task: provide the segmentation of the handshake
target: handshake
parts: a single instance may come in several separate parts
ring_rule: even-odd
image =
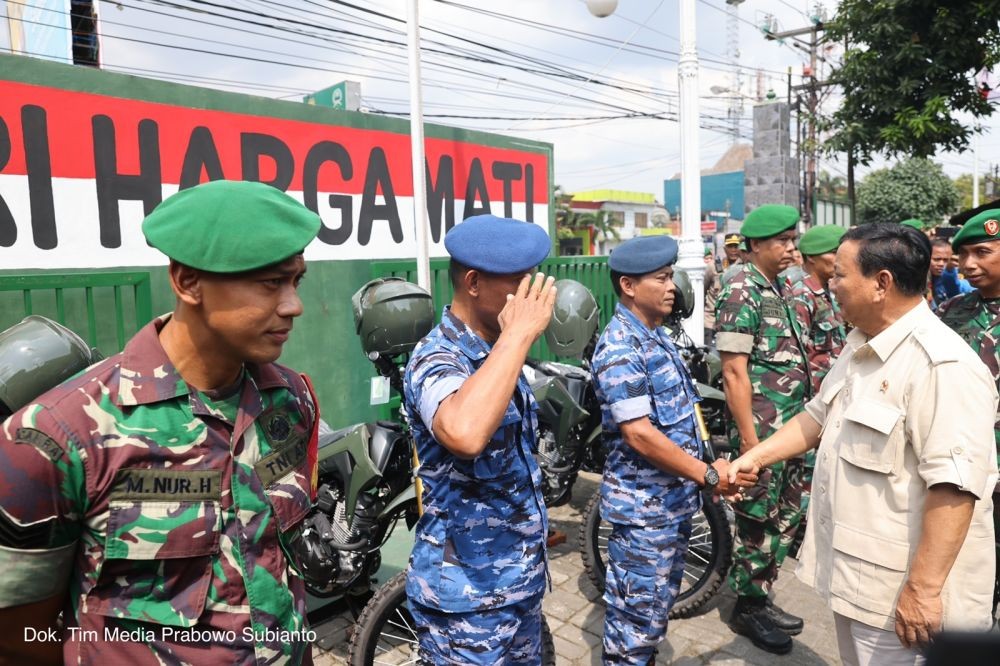
[[[712,492],[728,499],[740,500],[743,496],[744,489],[749,488],[757,483],[758,476],[756,471],[742,471],[730,468],[730,461],[720,458],[715,461],[710,465],[719,473],[719,481]]]

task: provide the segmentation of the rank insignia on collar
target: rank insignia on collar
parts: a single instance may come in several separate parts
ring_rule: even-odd
[[[881,393],[886,393],[889,387],[889,384],[887,380],[883,380],[880,385],[880,389],[879,389]]]

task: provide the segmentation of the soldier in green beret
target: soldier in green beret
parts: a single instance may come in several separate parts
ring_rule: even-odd
[[[834,225],[822,225],[808,229],[800,239],[799,249],[803,256],[805,276],[802,280],[793,283],[791,293],[809,365],[813,396],[817,393],[824,378],[846,342],[847,330],[838,305],[828,285],[833,276],[836,253],[841,238],[846,232],[845,228]],[[805,529],[807,511],[815,462],[815,449],[805,453],[802,483],[802,520],[788,554],[796,557]]]
[[[302,252],[320,230],[320,217],[277,189],[258,183],[217,181],[186,189],[162,202],[142,223],[146,240],[169,258],[168,279],[176,298],[176,310],[147,324],[116,354],[48,392],[9,418],[0,431],[0,627],[0,661],[15,663],[145,663],[312,664],[304,585],[289,554],[314,498],[319,408],[304,377],[276,362],[303,307],[297,291],[306,270]],[[31,642],[29,628],[53,640]]]
[[[806,353],[791,298],[790,286],[779,281],[778,274],[792,263],[799,217],[797,209],[780,205],[764,205],[748,214],[741,228],[750,252],[750,261],[724,284],[716,305],[716,341],[722,360],[726,399],[735,427],[731,429],[731,443],[744,454],[802,410],[811,393]],[[745,493],[745,500],[735,503],[737,536],[729,584],[739,596],[729,625],[763,649],[781,655],[792,648],[791,636],[802,631],[803,620],[785,612],[771,602],[768,597],[802,516],[801,501],[803,464],[800,459],[762,470],[757,484]]]
[[[952,247],[958,253],[960,269],[975,291],[958,295],[944,302],[936,311],[939,317],[968,343],[990,370],[1000,389],[1000,241],[1000,208],[982,212],[967,221],[952,240]],[[994,521],[996,532],[1000,534],[1000,482],[993,493]],[[994,430],[998,463],[1000,463],[1000,414],[998,414]],[[994,609],[1000,600],[1000,570],[997,572],[994,591]],[[1000,563],[1000,548],[996,559]]]
[[[900,224],[908,226],[918,231],[924,231],[926,227],[925,223],[921,220],[916,218],[912,218],[901,221]]]

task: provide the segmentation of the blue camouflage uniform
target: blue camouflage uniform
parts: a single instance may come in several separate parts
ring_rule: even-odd
[[[649,664],[666,633],[668,614],[679,591],[691,528],[691,516],[700,509],[701,497],[698,484],[655,468],[625,442],[618,424],[646,416],[669,439],[692,456],[701,458],[702,450],[695,413],[695,403],[701,401],[680,356],[665,328],[649,329],[630,310],[619,303],[595,350],[592,362],[597,394],[602,406],[603,428],[609,449],[601,490],[601,516],[613,526],[609,543],[605,593],[606,611],[604,642],[604,663]]]
[[[438,405],[483,365],[492,347],[446,308],[441,322],[415,349],[405,373],[405,400],[420,462],[424,513],[418,523],[407,581],[407,593],[420,638],[420,657],[433,664],[538,664],[541,660],[541,600],[547,580],[546,544],[547,518],[542,495],[542,476],[534,457],[537,406],[523,374],[519,379],[503,420],[484,451],[473,460],[457,458],[435,440],[431,427]]]

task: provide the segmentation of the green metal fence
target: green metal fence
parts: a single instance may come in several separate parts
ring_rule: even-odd
[[[14,275],[0,276],[0,300],[3,304],[0,320],[1,331],[28,315],[37,314],[51,318],[68,327],[85,339],[90,346],[98,347],[106,356],[121,351],[128,339],[140,328],[152,319],[152,307],[150,273],[143,271],[123,272],[49,273],[33,275]],[[21,292],[20,298],[13,292]],[[113,312],[113,320],[108,316]]]
[[[612,289],[606,257],[576,257],[551,257],[541,264],[540,270],[559,279],[573,279],[583,284],[594,294],[601,311],[600,330],[607,324],[614,310],[617,299]],[[431,279],[435,309],[439,317],[443,306],[451,302],[453,291],[448,272],[449,259],[444,258],[431,260]],[[372,278],[385,277],[400,277],[412,282],[417,283],[417,270],[415,261],[411,260],[373,261],[371,272]],[[543,337],[532,348],[530,357],[543,360],[558,360],[573,363],[572,359],[559,358],[550,352]]]

